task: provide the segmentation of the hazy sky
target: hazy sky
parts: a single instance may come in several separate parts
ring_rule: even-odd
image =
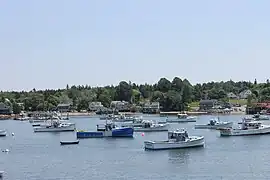
[[[1,90],[23,90],[53,88],[63,88],[68,84],[82,85],[87,84],[94,86],[100,85],[115,84],[122,80],[130,81],[138,83],[156,83],[162,76],[171,79],[176,76],[189,79],[191,83],[226,80],[252,80],[264,81],[269,78],[270,52],[270,0],[228,0],[224,1],[210,0],[197,1],[177,0],[44,0],[23,0],[19,1],[1,0],[0,5],[0,36]]]

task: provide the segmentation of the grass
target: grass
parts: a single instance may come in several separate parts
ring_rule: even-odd
[[[247,104],[247,100],[245,99],[238,99],[240,100],[236,99],[230,99],[229,101],[230,103],[235,104],[246,105]]]
[[[197,102],[192,102],[188,105],[191,107],[199,107],[199,101],[195,101]]]

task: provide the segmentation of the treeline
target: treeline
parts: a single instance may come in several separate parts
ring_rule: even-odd
[[[71,103],[73,107],[79,111],[82,110],[88,110],[89,102],[100,101],[106,107],[110,106],[111,101],[126,101],[138,105],[146,101],[158,101],[163,108],[164,111],[181,110],[186,110],[189,103],[203,99],[217,99],[226,101],[228,92],[232,92],[237,95],[241,92],[248,89],[252,91],[253,94],[248,98],[249,104],[253,101],[258,101],[258,102],[270,100],[270,84],[268,79],[265,83],[257,83],[256,79],[253,83],[244,81],[236,82],[231,80],[226,82],[214,82],[192,85],[190,83],[187,79],[181,79],[176,77],[171,81],[165,78],[161,78],[158,82],[152,85],[148,84],[143,84],[139,85],[131,82],[122,81],[116,86],[95,87],[85,86],[71,86],[67,85],[65,89],[51,90],[38,90],[34,89],[29,92],[21,91],[23,92],[0,92],[0,101],[4,102],[13,107],[13,109],[19,108],[17,103],[23,103],[25,111],[50,110],[57,106],[60,103]]]

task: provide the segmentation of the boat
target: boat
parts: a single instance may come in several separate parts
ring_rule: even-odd
[[[258,114],[254,114],[253,116],[248,116],[243,118],[246,120],[254,121],[252,120],[256,121],[265,120],[270,120],[269,116]]]
[[[154,123],[153,121],[149,120],[145,120],[142,122],[142,126],[139,126],[133,127],[135,132],[153,132],[164,131],[168,131],[168,124],[162,124]]]
[[[113,119],[111,119],[115,122],[134,122],[132,121],[139,119],[131,114],[121,114],[119,115],[115,115]]]
[[[114,119],[115,115],[113,114],[107,114],[109,115],[104,115],[100,116],[100,120],[110,120]]]
[[[34,127],[41,126],[43,125],[43,126],[49,121],[47,120],[45,121],[44,121],[37,123],[32,123],[33,128]],[[66,120],[57,120],[61,123],[65,123],[69,121]]]
[[[63,145],[68,145],[75,144],[79,144],[79,140],[76,140],[72,141],[60,141],[60,144]]]
[[[0,130],[0,136],[6,136],[7,134],[8,133],[4,130]]]
[[[3,178],[4,171],[0,171],[0,178]]]
[[[204,136],[189,136],[186,130],[182,129],[183,130],[169,131],[168,134],[168,140],[162,141],[144,141],[145,149],[154,150],[173,149],[187,148],[204,146],[205,141],[204,140]]]
[[[220,135],[223,136],[235,136],[252,135],[256,135],[269,134],[270,132],[270,125],[262,125],[262,123],[255,121],[248,121],[248,122],[244,119],[242,119],[242,122],[240,127],[235,129],[233,128],[224,128],[220,129]]]
[[[185,114],[177,114],[177,117],[179,118],[175,119],[166,119],[166,122],[172,123],[177,122],[196,122],[196,116],[190,116],[184,113]]]
[[[143,117],[139,117],[141,118],[136,118],[132,121],[124,122],[121,123],[122,122],[119,122],[123,128],[124,127],[134,127],[132,128],[137,127],[142,127],[146,124],[144,123],[151,121],[152,123],[152,120],[144,120]],[[159,124],[166,124],[166,122],[156,122]],[[115,121],[113,122],[118,123],[117,121]]]
[[[133,135],[134,129],[130,127],[118,127],[113,123],[109,123],[107,121],[105,125],[97,125],[97,131],[82,131],[84,130],[77,131],[77,138],[95,138],[112,137],[133,137]]]
[[[70,131],[74,131],[76,128],[74,123],[63,123],[59,121],[52,121],[51,123],[47,124],[41,124],[40,126],[34,127],[34,132],[57,132]]]
[[[220,121],[219,118],[215,118],[217,119],[211,119],[208,124],[197,124],[195,125],[195,129],[216,129],[225,128],[229,128],[233,126],[233,122]]]
[[[31,125],[34,127],[36,127],[42,125],[39,123],[35,123]]]

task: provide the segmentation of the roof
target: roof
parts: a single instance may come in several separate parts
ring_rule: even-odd
[[[0,102],[0,109],[8,109],[9,107],[4,104],[5,103]]]

